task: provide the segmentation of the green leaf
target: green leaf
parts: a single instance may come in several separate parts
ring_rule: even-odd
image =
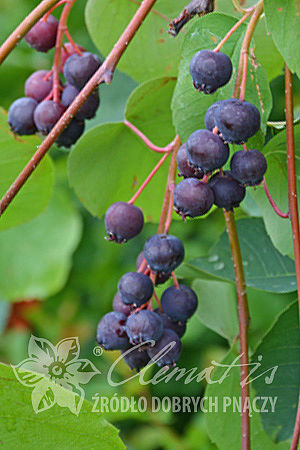
[[[271,415],[261,414],[263,424],[266,431],[275,441],[279,442],[291,438],[293,432],[296,416],[298,402],[300,379],[300,344],[298,304],[296,302],[281,314],[273,327],[263,339],[254,356],[254,360],[257,360],[258,356],[262,355],[261,365],[259,372],[255,373],[254,377],[264,372],[272,367],[278,366],[274,379],[271,384],[266,384],[264,376],[254,379],[254,388],[256,389],[258,396],[268,396],[277,397],[276,409]]]
[[[13,201],[13,204],[8,208],[0,219],[0,230],[4,230],[13,227],[22,223],[27,222],[42,212],[46,207],[51,196],[53,184],[53,166],[50,158],[46,156],[39,165]],[[30,159],[40,144],[40,139],[34,136],[33,137],[15,136],[10,132],[7,122],[7,115],[3,109],[0,109],[0,196],[3,196]]]
[[[300,8],[300,4],[299,0],[264,0],[264,9],[266,17],[268,30],[269,30],[276,45],[286,62],[290,70],[297,73],[298,77],[300,76],[300,63],[299,59],[300,45],[300,19],[299,14]]]
[[[241,417],[239,409],[240,393],[240,358],[231,350],[217,368],[215,368],[211,377],[213,384],[208,384],[205,394],[211,401],[211,411],[206,412],[206,418],[207,430],[212,442],[216,444],[219,450],[239,450],[241,447]],[[251,415],[250,422],[251,450],[259,450],[263,449],[272,450],[289,450],[289,445],[285,443],[278,444],[274,444],[264,431],[260,421],[260,414],[253,409],[254,403],[254,392],[250,383],[250,411]],[[269,401],[266,408],[272,409]],[[273,412],[269,411],[268,415],[272,416]],[[265,391],[262,395],[266,396]]]
[[[199,305],[196,314],[197,318],[207,327],[211,329],[227,339],[231,345],[235,342],[239,333],[236,291],[235,285],[232,283],[208,280],[198,278],[193,281],[192,286],[198,296],[198,301]],[[285,294],[281,294],[271,293],[250,288],[247,289],[249,309],[251,320],[249,330],[249,344],[252,350],[260,343],[262,337],[267,331],[273,323],[278,314],[289,304],[294,301],[295,293]]]
[[[155,78],[161,76],[177,76],[180,53],[183,37],[183,33],[175,39],[168,34],[169,23],[171,19],[177,16],[186,4],[186,0],[179,0],[175,2],[172,0],[159,0],[146,18],[119,63],[118,68],[140,82]],[[106,57],[109,53],[137,10],[140,2],[133,2],[129,0],[119,0],[115,2],[111,0],[89,0],[86,7],[86,21],[89,33],[95,44],[101,53]]]
[[[243,219],[237,221],[237,227],[240,243],[246,281],[246,285],[263,291],[283,293],[292,292],[296,290],[296,281],[294,263],[290,258],[282,255],[276,250],[266,232],[262,219],[259,218]],[[196,269],[201,274],[205,273],[216,278],[234,281],[234,273],[229,243],[227,234],[225,231],[219,241],[211,250],[208,257],[202,257],[185,264],[188,268],[184,270],[183,275],[187,277],[189,268],[192,268],[191,275],[194,279]]]
[[[23,299],[38,298],[44,298],[55,293],[61,289],[66,282],[71,266],[71,257],[81,237],[81,219],[67,195],[61,190],[55,189],[54,194],[45,212],[30,222],[8,230],[0,232],[0,296],[11,301]]]
[[[37,399],[36,395],[32,398],[32,389],[26,387],[17,380],[11,367],[0,364],[0,392],[1,398],[0,415],[1,419],[0,426],[1,442],[4,448],[38,449],[69,448],[100,448],[104,450],[117,449],[126,449],[118,436],[118,431],[97,413],[92,411],[93,404],[85,400],[78,415],[72,413],[66,408],[62,408],[57,404],[48,409],[36,414],[33,409],[33,402]],[[65,406],[72,403],[74,395],[72,391],[66,390],[48,381],[48,394],[55,389],[59,401]],[[49,395],[47,400],[51,403],[53,396]]]
[[[208,48],[213,49],[216,45],[232,27],[236,22],[235,18],[222,14],[214,13],[203,17],[192,23],[185,37],[183,48],[183,52],[179,70],[178,79],[172,102],[173,120],[176,129],[181,138],[182,142],[185,142],[191,133],[196,130],[204,127],[204,117],[207,110],[215,101],[226,99],[232,97],[234,87],[239,56],[242,39],[242,34],[245,30],[245,26],[241,26],[226,43],[222,49],[232,60],[234,70],[230,82],[225,86],[217,90],[216,94],[210,95],[205,95],[196,91],[193,86],[191,77],[189,71],[189,65],[192,57],[199,50]],[[272,102],[271,94],[265,71],[261,64],[252,56],[250,52],[246,90],[246,99],[255,104],[261,112],[262,118],[262,130],[264,130],[267,119],[271,110]],[[259,132],[249,144],[258,147],[260,142]]]
[[[265,176],[268,188],[279,209],[284,212],[288,212],[288,193],[287,168],[286,131],[284,130],[271,139],[264,148],[264,152],[268,164],[268,168]],[[248,190],[256,202],[262,214],[266,229],[275,247],[283,254],[293,257],[293,245],[290,221],[279,217],[274,211],[269,202],[261,185],[254,189]],[[300,125],[294,127],[295,143],[296,168],[297,178],[297,186],[300,191]],[[299,209],[300,203],[298,198]]]
[[[70,183],[74,188],[77,195],[86,208],[94,215],[101,217],[111,203],[121,200],[128,201],[152,170],[162,156],[152,151],[123,123],[115,123],[98,126],[86,133],[74,147],[69,158],[69,175]],[[156,145],[165,145],[173,139],[175,134],[171,121],[170,104],[175,83],[174,79],[161,78],[141,85],[134,91],[129,99],[126,109],[126,118],[141,129]],[[164,188],[166,184],[168,168],[167,160],[137,201],[136,205],[144,209],[147,215],[144,219],[156,222],[159,218]]]

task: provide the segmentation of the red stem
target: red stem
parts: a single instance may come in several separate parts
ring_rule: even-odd
[[[134,204],[134,203],[152,179],[153,177],[158,171],[165,161],[169,155],[170,151],[163,156],[151,172],[145,180],[138,190],[134,195],[128,202],[130,204]]]
[[[56,0],[43,0],[24,20],[14,31],[7,39],[0,48],[0,65],[4,61],[9,54],[33,26],[48,10],[50,8],[58,1]]]
[[[174,145],[174,141],[173,141],[165,147],[159,147],[153,144],[140,130],[127,120],[124,120],[124,124],[132,130],[136,135],[140,137],[147,146],[152,150],[159,153],[163,153],[170,152],[170,150],[172,150]]]
[[[78,55],[82,55],[82,51],[79,49],[77,45],[74,41],[71,35],[68,30],[69,29],[67,29],[66,28],[64,32],[68,40],[71,44],[75,51]]]
[[[46,22],[48,18],[55,9],[64,4],[69,0],[61,0],[49,10],[48,11],[43,17],[42,20]]]
[[[0,217],[12,201],[46,154],[52,145],[75,115],[86,100],[94,91],[97,86],[103,82],[110,83],[113,77],[113,73],[120,59],[139,28],[150,11],[156,0],[143,0],[143,1],[125,30],[102,65],[91,78],[62,116],[50,133],[45,139],[28,163],[10,187],[0,202]]]
[[[288,177],[289,199],[289,207],[294,249],[295,265],[298,292],[299,312],[299,320],[300,318],[300,243],[299,220],[299,216],[297,198],[297,189],[296,176],[295,155],[294,131],[293,120],[293,81],[292,74],[287,65],[285,65],[285,103],[286,125],[287,147],[287,161]],[[292,441],[291,450],[297,450],[300,436],[300,396],[299,398],[298,409],[296,419]]]
[[[227,41],[242,24],[243,22],[247,20],[249,16],[253,13],[254,9],[253,7],[248,10],[248,11],[231,29],[214,49],[215,52],[218,52]]]
[[[174,284],[177,289],[180,289],[180,286],[174,271],[171,273],[171,274],[173,281]]]
[[[160,219],[157,233],[159,234],[163,232],[165,222],[167,218],[169,208],[170,192],[170,187],[175,183],[176,175],[176,170],[177,166],[176,157],[181,144],[179,136],[177,134],[174,141],[174,148],[172,152],[172,156],[169,168],[167,183],[164,196],[163,202]]]
[[[69,14],[76,0],[65,0],[66,4],[62,12],[59,23],[57,33],[55,51],[53,69],[53,100],[58,103],[60,100],[60,75],[59,77],[61,66],[61,51],[63,44],[63,40],[64,34],[67,29],[67,22]]]
[[[174,183],[169,186],[169,204],[166,219],[165,223],[164,234],[168,234],[172,220],[173,207],[174,201],[174,193],[175,185]]]
[[[262,183],[267,197],[272,207],[276,214],[282,218],[289,218],[289,213],[283,213],[277,206],[274,200],[271,195],[267,186],[265,178],[264,178]]]

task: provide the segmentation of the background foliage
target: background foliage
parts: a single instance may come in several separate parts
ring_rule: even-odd
[[[66,336],[79,336],[82,357],[90,359],[102,373],[86,385],[86,397],[90,401],[95,393],[107,396],[203,396],[206,388],[205,382],[187,384],[172,381],[143,387],[135,379],[117,388],[108,385],[106,375],[111,364],[119,356],[117,352],[105,352],[101,359],[93,355],[96,325],[101,316],[110,310],[118,280],[125,271],[134,270],[136,258],[148,237],[155,232],[165,186],[167,166],[162,169],[137,203],[144,210],[147,222],[142,234],[122,248],[104,241],[103,212],[115,200],[128,200],[158,160],[123,123],[124,118],[132,122],[158,145],[166,145],[178,132],[183,142],[195,130],[204,126],[205,111],[214,101],[232,96],[233,81],[212,96],[199,95],[193,88],[188,71],[188,63],[194,53],[203,48],[213,48],[239,17],[230,0],[217,0],[217,13],[192,21],[175,40],[167,34],[168,20],[178,16],[186,1],[159,0],[140,30],[121,61],[112,86],[101,86],[101,106],[95,118],[87,124],[89,129],[69,154],[54,147],[0,221],[0,358],[2,362],[15,364],[27,357],[28,340],[32,332],[55,343]],[[237,214],[252,321],[250,327],[250,346],[254,361],[258,354],[265,354],[265,367],[280,365],[274,388],[279,398],[277,415],[262,417],[257,413],[252,416],[253,449],[288,449],[292,431],[299,380],[299,340],[295,302],[296,286],[289,224],[274,215],[260,187],[251,190]],[[31,416],[29,392],[16,382],[10,368],[1,365],[0,384],[1,404],[0,439],[18,447],[20,433],[24,436],[23,448],[71,448],[125,448],[106,419],[115,425],[127,447],[134,450],[173,449],[240,449],[240,414],[166,413],[107,413],[102,417],[91,413],[91,404],[86,402],[82,414],[78,418],[60,408],[49,410],[45,416]],[[180,367],[204,369],[214,360],[228,362],[238,353],[236,339],[238,331],[233,273],[222,211],[213,210],[208,217],[181,224],[176,216],[170,231],[184,241],[186,252],[185,264],[178,270],[178,276],[193,286],[199,297],[199,309],[190,322],[183,343]],[[295,73],[295,117],[300,117],[299,53],[295,46],[300,28],[298,15],[294,14],[299,1],[265,0],[265,16],[261,19],[252,42],[246,98],[256,104],[262,113],[262,131],[249,142],[264,152],[268,160],[267,182],[276,201],[283,210],[287,210],[287,193],[285,147],[285,132],[267,123],[284,120],[283,57]],[[0,138],[0,193],[4,192],[40,142],[38,137],[15,139],[6,127],[6,111],[14,99],[23,95],[24,81],[35,70],[50,67],[54,51],[44,54],[34,52],[22,41],[0,69],[1,99]],[[88,49],[106,56],[138,6],[128,0],[78,0],[70,17],[70,30],[75,40]],[[0,41],[4,40],[37,1],[19,0],[11,8],[11,0],[0,0]],[[205,395],[224,397],[239,394],[238,372],[234,373],[225,383],[209,385]],[[224,47],[236,69],[243,30],[242,26]],[[259,378],[253,385],[253,394],[271,395]],[[120,381],[132,375],[125,364],[120,364],[116,375]],[[297,165],[300,153],[299,125],[296,129]],[[91,433],[83,441],[80,433],[88,429]]]

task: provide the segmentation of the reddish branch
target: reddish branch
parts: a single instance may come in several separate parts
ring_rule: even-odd
[[[215,52],[218,52],[227,41],[233,34],[248,18],[253,12],[254,10],[254,8],[250,8],[248,12],[237,22],[214,49]]]
[[[140,6],[127,27],[102,65],[80,92],[73,102],[60,119],[50,133],[45,139],[37,151],[5,194],[0,203],[0,217],[25,183],[52,145],[75,115],[86,100],[100,83],[111,83],[114,71],[120,59],[139,28],[157,0],[144,0]],[[27,28],[29,29],[36,22],[35,17]],[[48,8],[56,2],[48,1]]]
[[[189,4],[185,6],[185,7],[178,17],[176,18],[170,23],[168,32],[173,36],[177,36],[180,31],[186,23],[187,23],[196,15],[202,16],[211,12],[214,10],[214,0],[192,0]]]
[[[267,186],[265,178],[264,178],[262,183],[267,197],[275,213],[282,218],[289,218],[289,213],[285,213],[280,210],[277,206],[271,195]]]
[[[24,20],[14,31],[3,44],[0,48],[0,65],[4,61],[9,54],[19,42],[39,19],[58,1],[56,0],[43,0]]]
[[[164,153],[169,152],[173,149],[174,145],[174,141],[173,141],[165,147],[159,147],[152,143],[140,130],[127,120],[124,120],[124,124],[132,130],[136,135],[140,137],[147,146],[152,150],[159,153]]]
[[[287,148],[288,190],[289,188],[289,208],[291,224],[294,250],[295,264],[297,283],[299,307],[299,319],[300,317],[300,244],[299,221],[299,215],[297,199],[296,169],[295,162],[295,146],[294,139],[293,116],[293,81],[292,74],[287,65],[285,65],[285,102],[286,124]],[[299,399],[298,408],[292,442],[291,450],[297,450],[300,436],[300,396]]]
[[[234,269],[238,304],[239,333],[240,343],[240,357],[241,365],[240,369],[241,389],[241,397],[242,405],[241,409],[242,443],[242,450],[250,450],[250,420],[247,407],[249,396],[249,385],[246,381],[248,376],[248,328],[250,319],[249,314],[246,287],[241,253],[234,215],[233,211],[224,211],[226,223],[230,244]]]

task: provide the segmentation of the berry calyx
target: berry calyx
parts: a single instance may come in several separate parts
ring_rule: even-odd
[[[220,133],[225,141],[237,144],[245,143],[249,138],[255,135],[260,128],[260,114],[256,106],[248,102],[237,99],[228,99],[223,101],[215,111],[215,121]]]
[[[152,311],[143,309],[130,315],[127,321],[126,326],[126,331],[130,341],[134,345],[144,343],[151,340],[156,341],[162,336],[163,332],[163,323],[161,318],[157,314]]]
[[[223,174],[219,173],[215,174],[209,181],[209,185],[213,191],[215,200],[214,201],[215,205],[219,207],[227,210],[231,210],[234,208],[239,206],[241,202],[244,198],[246,194],[245,187],[241,184],[232,176],[230,172],[226,171]]]
[[[197,308],[198,302],[197,296],[195,292],[189,287],[185,285],[179,285],[179,289],[175,286],[171,286],[164,291],[161,298],[161,304],[162,308],[165,313],[172,321],[184,323],[187,320],[194,314]]]
[[[32,27],[30,31],[26,34],[25,39],[28,44],[37,51],[42,52],[46,52],[55,46],[56,41],[56,37],[58,26],[58,20],[54,16],[50,15],[47,20],[41,19]]]
[[[127,306],[131,304],[138,307],[148,302],[151,298],[153,294],[153,284],[150,278],[142,273],[138,272],[128,272],[122,276],[119,282],[118,286],[118,290],[122,300]]]
[[[179,176],[183,176],[184,178],[188,178],[192,177],[200,179],[203,178],[204,174],[202,170],[197,168],[194,168],[189,165],[188,158],[186,150],[186,144],[183,144],[180,148],[177,153],[177,164],[179,172]]]
[[[125,315],[120,312],[114,311],[103,316],[98,325],[97,332],[97,341],[100,346],[107,350],[127,350],[130,346],[127,334],[125,329],[127,318]]]
[[[199,91],[201,91],[205,94],[212,94],[219,88],[227,84],[231,77],[232,73],[232,64],[230,58],[222,52],[215,52],[211,50],[201,50],[194,55],[190,64],[190,72],[195,88]]]
[[[111,205],[106,212],[105,217],[105,225],[109,240],[119,243],[123,243],[133,238],[141,232],[144,224],[144,219],[142,211],[134,205],[124,202],[119,201]]]
[[[87,52],[86,52],[81,55],[75,54],[71,55],[66,61],[64,67],[64,74],[66,81],[74,86],[78,89],[81,90],[91,77],[97,70],[100,66],[101,62],[97,55]]]
[[[184,247],[180,239],[175,236],[163,234],[157,234],[150,237],[146,242],[144,248],[144,256],[151,270],[156,273],[161,273],[170,274],[174,269],[180,265],[184,258]]]
[[[244,185],[252,186],[260,184],[267,169],[267,162],[265,156],[259,151],[255,149],[253,149],[246,151],[239,151],[233,154],[230,163],[231,172],[234,178]]]
[[[46,79],[45,79],[49,73],[48,71],[44,70],[40,70],[35,72],[26,80],[25,85],[25,93],[26,97],[30,97],[36,100],[38,103],[45,99],[48,96],[52,89],[52,76]]]
[[[159,367],[172,366],[176,365],[181,353],[182,348],[182,344],[177,334],[173,330],[169,329],[165,329],[163,334],[161,338],[156,342],[154,346],[147,349],[148,354],[152,361],[153,359]]]
[[[174,203],[175,211],[180,215],[184,217],[188,216],[191,217],[196,217],[201,216],[207,213],[211,208],[213,204],[214,200],[214,196],[212,191],[210,187],[206,184],[195,178],[189,178],[178,183],[174,191]]]
[[[155,280],[155,286],[160,284],[164,284],[170,277],[170,274],[162,273],[156,273]],[[144,259],[144,253],[142,250],[138,256],[137,260],[136,261],[136,266],[137,270],[138,270]]]
[[[8,114],[8,123],[11,130],[15,133],[19,135],[30,135],[35,133],[37,129],[34,120],[34,113],[36,108],[38,104],[35,99],[24,97],[20,98],[13,102],[9,109]]]
[[[204,129],[200,129],[191,134],[187,141],[187,152],[189,163],[194,167],[201,168],[206,173],[222,167],[228,159],[229,155],[229,150],[228,145],[224,143],[220,137],[210,131]]]
[[[45,135],[48,134],[60,118],[65,110],[63,106],[51,100],[43,101],[43,102],[39,103],[35,110],[34,115],[34,121],[37,128],[41,133]]]

